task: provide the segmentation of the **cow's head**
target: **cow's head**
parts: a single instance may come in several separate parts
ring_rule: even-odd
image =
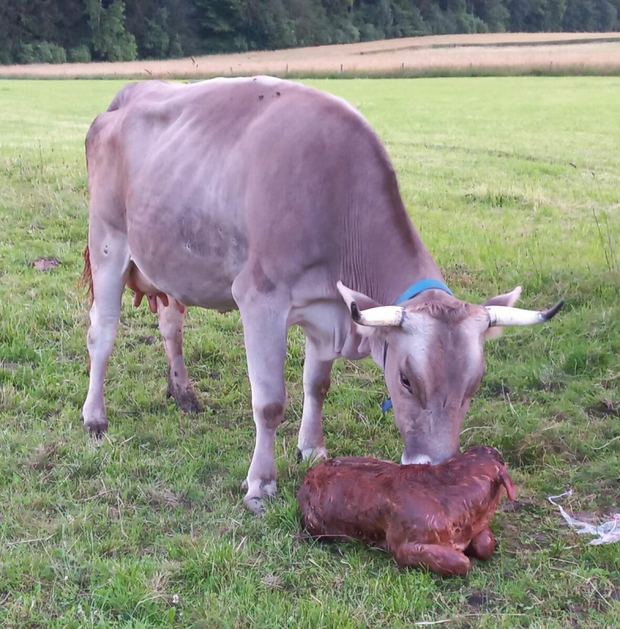
[[[511,292],[495,297],[481,305],[464,302],[438,290],[430,290],[399,306],[381,306],[363,294],[350,290],[339,282],[338,288],[360,333],[371,337],[373,355],[384,368],[386,382],[393,404],[396,422],[405,442],[402,463],[440,463],[458,454],[461,426],[472,397],[478,388],[486,368],[483,352],[485,339],[501,335],[502,327],[512,325],[530,325],[547,321],[557,313],[563,302],[544,312],[524,310],[512,307],[521,295],[521,286]]]

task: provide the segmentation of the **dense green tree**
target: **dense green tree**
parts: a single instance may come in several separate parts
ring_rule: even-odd
[[[195,13],[199,27],[199,33],[206,44],[205,48],[217,52],[228,50],[242,49],[246,46],[241,44],[247,21],[247,3],[242,0],[195,0]]]
[[[146,18],[147,30],[145,45],[145,49],[149,55],[158,58],[164,58],[169,55],[170,45],[170,36],[168,30],[168,13],[167,8],[163,7],[156,10],[153,18]]]
[[[468,12],[484,23],[491,32],[500,32],[508,30],[510,15],[509,7],[501,0],[472,0]]]
[[[603,32],[613,30],[619,26],[617,21],[618,17],[618,9],[608,0],[595,0],[595,16],[596,14],[595,30]]]
[[[92,57],[88,46],[81,44],[69,50],[67,55],[70,62],[81,63],[87,63],[91,61]]]
[[[296,46],[297,42],[294,22],[290,17],[287,8],[282,0],[253,0],[247,3],[247,11],[243,32],[237,35],[243,37],[243,48],[260,49],[287,48]]]
[[[86,13],[88,17],[88,24],[92,33],[92,48],[102,60],[117,61],[134,60],[137,56],[137,47],[134,35],[125,30],[125,4],[120,0],[114,0],[106,9],[102,0],[86,0]]]

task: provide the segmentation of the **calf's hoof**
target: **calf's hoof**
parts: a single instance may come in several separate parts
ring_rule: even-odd
[[[329,457],[328,453],[325,447],[321,446],[319,447],[297,448],[297,454],[298,460],[303,461],[308,461],[313,462],[321,460],[328,459]]]
[[[466,550],[466,554],[481,560],[485,560],[489,559],[495,550],[496,544],[493,534],[490,529],[486,528],[473,538]]]
[[[263,515],[265,511],[265,500],[274,496],[277,490],[276,480],[266,481],[262,481],[254,491],[246,479],[242,484],[242,489],[247,490],[247,494],[244,498],[244,506],[251,512],[257,515]]]
[[[192,387],[191,386],[183,388],[169,381],[167,389],[167,396],[173,399],[178,407],[183,411],[189,413],[197,413],[202,412],[203,409],[196,396]]]

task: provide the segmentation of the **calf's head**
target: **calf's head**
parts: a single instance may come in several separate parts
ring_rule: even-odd
[[[458,454],[461,426],[473,395],[477,391],[485,371],[485,362],[483,352],[485,339],[501,334],[502,327],[510,325],[530,325],[547,321],[557,313],[563,302],[544,312],[524,310],[512,307],[522,293],[520,286],[506,294],[495,297],[481,305],[464,302],[446,294],[431,290],[399,306],[381,306],[366,296],[351,290],[339,283],[338,288],[360,333],[371,337],[374,357],[380,356],[398,427],[404,440],[403,463],[440,463]]]
[[[512,501],[516,498],[516,491],[514,483],[507,470],[506,465],[499,451],[493,447],[489,446],[480,445],[469,448],[459,460],[463,464],[464,468],[463,473],[467,476],[479,476],[482,474],[494,479],[506,489],[506,493],[509,500]]]

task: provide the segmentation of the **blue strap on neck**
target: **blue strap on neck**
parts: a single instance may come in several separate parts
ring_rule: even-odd
[[[452,296],[453,294],[446,284],[437,279],[427,278],[415,283],[408,288],[399,296],[395,302],[395,306],[414,297],[424,291],[432,289],[442,290]],[[382,413],[385,414],[393,406],[390,398],[388,398],[382,402],[381,407]],[[383,368],[385,372],[388,345],[385,341],[383,352]]]
[[[438,280],[434,279],[426,278],[412,285],[401,294],[395,302],[395,306],[403,302],[413,298],[422,292],[431,289],[441,290],[452,296],[453,294],[446,284]]]

